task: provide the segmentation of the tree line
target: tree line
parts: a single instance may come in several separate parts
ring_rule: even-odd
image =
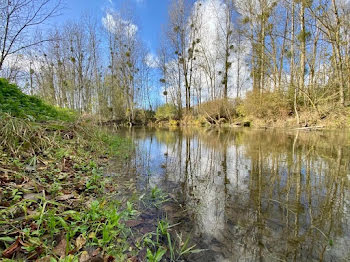
[[[345,0],[215,0],[197,1],[188,8],[189,0],[176,0],[170,8],[168,27],[164,35],[163,51],[160,56],[163,63],[161,68],[163,73],[165,86],[169,92],[172,101],[182,110],[184,103],[186,112],[194,105],[200,107],[201,103],[217,99],[240,98],[244,94],[245,99],[253,97],[255,108],[272,94],[285,101],[286,106],[300,123],[298,110],[305,107],[315,111],[322,117],[323,112],[335,107],[345,107],[350,99],[350,2]]]
[[[249,100],[255,110],[268,101],[281,101],[287,112],[299,121],[299,112],[305,108],[315,111],[321,117],[328,111],[336,107],[341,108],[348,105],[350,98],[350,1],[344,0],[172,0],[169,6],[167,23],[163,26],[157,58],[152,57],[139,35],[139,30],[131,16],[115,10],[108,10],[102,21],[87,15],[43,34],[35,34],[35,41],[29,39],[28,34],[34,32],[34,28],[60,11],[60,0],[13,1],[1,1],[1,37],[0,46],[1,56],[0,65],[1,75],[13,80],[25,82],[28,92],[38,94],[55,105],[74,109],[84,113],[92,113],[110,119],[125,119],[132,124],[138,118],[147,118],[147,110],[154,111],[161,100],[176,107],[178,117],[199,112],[210,115],[208,105],[216,104],[234,106]]]

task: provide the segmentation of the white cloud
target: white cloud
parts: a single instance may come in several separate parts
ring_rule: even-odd
[[[118,12],[114,11],[107,11],[106,15],[102,19],[102,23],[105,28],[110,32],[112,33],[123,32],[129,37],[134,37],[138,31],[138,27],[130,21],[126,20],[124,20]]]
[[[15,69],[19,71],[28,72],[29,72],[30,67],[36,71],[40,70],[41,61],[42,57],[36,56],[35,58],[33,57],[29,57],[28,55],[20,54],[13,54],[6,57],[4,64],[5,69],[6,68],[10,68]]]
[[[145,61],[147,65],[148,66],[152,68],[157,68],[159,61],[158,62],[158,57],[157,57],[153,54],[152,53],[148,53],[146,56]]]

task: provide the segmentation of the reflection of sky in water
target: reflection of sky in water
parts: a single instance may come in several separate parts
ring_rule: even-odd
[[[135,130],[136,156],[132,161],[136,162],[137,172],[141,178],[139,182],[141,187],[157,185],[167,190],[171,188],[177,190],[184,199],[187,208],[193,216],[193,231],[216,255],[210,259],[220,261],[255,261],[262,257],[267,261],[278,259],[304,261],[317,261],[323,256],[324,261],[345,261],[350,258],[348,248],[350,244],[349,233],[349,204],[348,177],[349,173],[348,160],[350,155],[349,148],[345,146],[348,142],[348,137],[332,136],[333,141],[327,141],[327,134],[313,139],[314,134],[308,133],[291,134],[260,131],[233,131],[229,134],[212,132],[181,132]],[[324,138],[327,144],[317,148]]]

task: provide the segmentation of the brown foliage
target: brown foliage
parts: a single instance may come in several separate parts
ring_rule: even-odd
[[[198,109],[198,113],[206,118],[208,121],[213,122],[221,120],[229,120],[233,117],[237,116],[236,108],[236,104],[238,104],[238,100],[226,99],[216,99],[218,100],[209,101],[204,103],[200,105]]]
[[[274,120],[282,118],[286,118],[292,111],[287,101],[281,93],[277,92],[268,92],[260,94],[256,92],[248,92],[245,99],[238,109],[239,113],[243,115],[248,117],[252,117],[268,119],[274,119]]]

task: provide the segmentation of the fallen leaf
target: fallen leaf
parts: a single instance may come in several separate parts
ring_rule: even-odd
[[[42,258],[36,260],[36,262],[50,262],[52,257],[49,255],[47,256],[46,256]]]
[[[174,211],[174,207],[170,204],[167,204],[161,208],[167,213]]]
[[[29,200],[38,200],[41,196],[41,194],[33,193],[27,193],[29,194],[25,194],[23,197],[24,199]]]
[[[143,223],[143,221],[137,220],[129,220],[125,222],[125,225],[128,227],[134,227],[139,225]]]
[[[36,170],[36,168],[32,166],[28,165],[26,166],[25,167],[25,171],[27,171],[29,173],[35,172]]]
[[[101,250],[102,249],[98,248],[96,249],[92,252],[92,256],[94,257],[98,255],[99,253],[100,255]]]
[[[86,262],[90,260],[90,257],[87,251],[83,251],[79,259],[79,262]]]
[[[91,258],[89,261],[90,262],[104,262],[104,260],[100,254],[99,256]]]
[[[67,178],[68,177],[68,173],[61,173],[58,177],[59,180],[63,180]]]
[[[104,262],[111,262],[115,261],[115,258],[113,256],[107,255],[104,257]]]
[[[140,260],[136,257],[138,256],[134,256],[127,259],[129,260],[126,261],[131,262],[139,262]]]
[[[141,228],[140,231],[142,234],[146,234],[152,232],[154,230],[154,226],[152,225],[143,225],[145,226]]]
[[[29,190],[34,189],[38,187],[38,184],[34,181],[29,181],[21,185],[21,188]]]
[[[63,195],[56,197],[56,200],[59,201],[63,201],[68,200],[76,197],[75,196],[74,194],[66,194],[64,195]]]
[[[28,209],[27,212],[27,214],[33,217],[41,215],[39,214],[41,213],[35,210],[32,210]]]
[[[92,239],[96,237],[96,233],[95,232],[91,232],[88,236],[89,239]]]
[[[33,231],[38,229],[38,225],[36,223],[32,222],[30,225],[30,227],[32,230]]]
[[[86,238],[81,234],[82,235],[79,235],[75,242],[76,248],[78,252],[83,246],[84,246],[86,242]]]
[[[61,240],[57,246],[53,249],[53,253],[60,257],[60,258],[64,258],[66,254],[67,244],[66,238],[63,236]]]
[[[2,256],[4,256],[6,258],[11,258],[15,252],[19,249],[21,245],[21,241],[20,238],[17,238],[15,242],[5,250],[3,251]]]

